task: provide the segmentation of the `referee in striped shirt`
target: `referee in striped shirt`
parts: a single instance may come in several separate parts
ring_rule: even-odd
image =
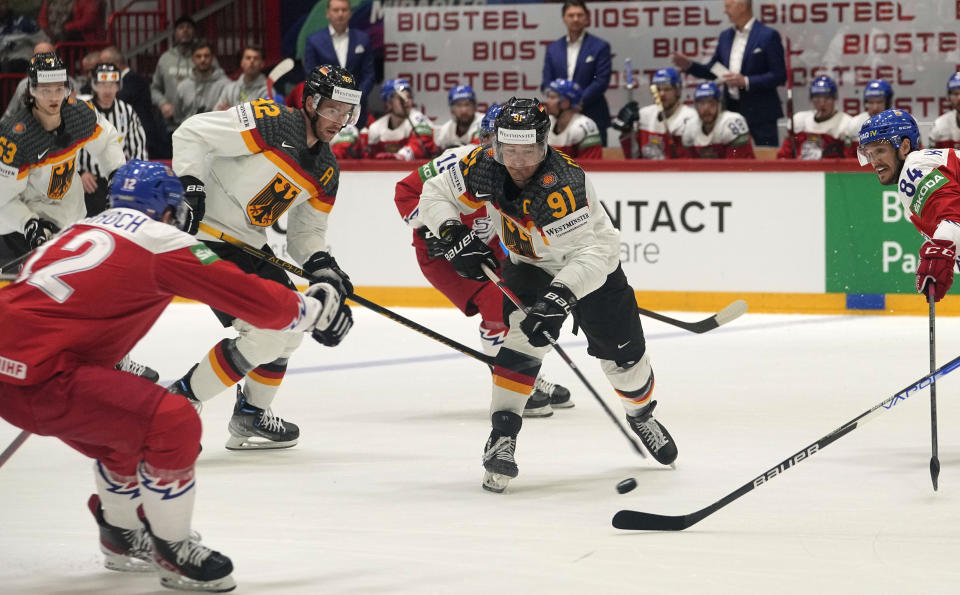
[[[89,102],[101,116],[112,124],[120,134],[123,142],[123,152],[127,160],[136,159],[147,160],[145,131],[139,117],[130,105],[115,98],[121,86],[121,74],[116,65],[109,63],[98,63],[93,70],[91,77],[92,96]],[[88,217],[106,209],[108,185],[105,176],[106,172],[102,172],[96,158],[82,148],[78,155],[78,167],[84,191]]]

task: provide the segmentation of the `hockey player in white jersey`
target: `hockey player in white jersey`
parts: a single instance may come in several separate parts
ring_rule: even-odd
[[[457,85],[448,91],[448,104],[453,118],[438,128],[434,136],[436,146],[442,151],[453,147],[457,147],[478,143],[479,127],[485,113],[476,110],[476,96],[474,90],[468,85]]]
[[[353,293],[350,280],[327,251],[325,237],[328,219],[339,185],[339,168],[328,143],[344,125],[355,124],[360,110],[360,92],[352,75],[343,68],[326,65],[315,67],[305,82],[302,109],[294,110],[265,99],[191,117],[173,134],[174,170],[180,175],[191,211],[190,232],[197,233],[217,255],[238,265],[243,270],[296,289],[286,273],[226,242],[218,241],[220,231],[269,252],[266,230],[283,214],[288,213],[287,251],[307,272],[335,283],[345,296]],[[290,357],[302,340],[301,334],[259,329],[240,319],[215,311],[223,326],[233,326],[240,336],[221,341],[169,389],[199,404],[245,379],[244,386],[237,385],[235,411],[229,423],[228,449],[283,448],[297,444],[299,427],[273,414],[271,405],[282,381]],[[336,323],[319,337],[325,345],[336,346],[353,324],[350,309],[343,304]]]
[[[682,142],[686,154],[692,158],[735,159],[755,159],[752,142],[747,122],[741,114],[724,110],[722,104],[722,95],[717,85],[712,82],[704,82],[697,87],[694,93],[695,108],[699,117],[685,128]]]
[[[666,159],[683,158],[687,156],[682,145],[682,137],[688,123],[695,120],[697,116],[696,111],[682,102],[682,77],[676,69],[671,67],[657,70],[650,81],[656,86],[661,101],[661,105],[651,104],[641,109],[636,102],[631,102],[622,108],[615,121],[614,127],[621,131],[620,141],[625,159]]]
[[[836,83],[829,76],[818,76],[810,85],[809,92],[813,109],[799,112],[793,116],[793,138],[788,134],[777,154],[777,159],[787,159],[798,158],[802,160],[816,160],[826,158],[844,158],[844,137],[852,117],[836,109],[838,90]],[[799,155],[794,155],[794,146],[798,147]]]
[[[555,149],[575,159],[602,159],[602,145],[599,129],[594,121],[580,112],[582,90],[578,84],[573,81],[565,79],[557,79],[550,82],[545,91],[545,108],[552,121],[547,143]]]
[[[620,237],[597,198],[589,179],[576,163],[546,145],[550,120],[537,99],[510,99],[496,120],[493,148],[477,148],[442,174],[425,181],[419,207],[421,220],[447,245],[445,257],[462,277],[482,281],[487,279],[482,267],[499,268],[494,251],[459,219],[485,205],[510,254],[501,272],[505,282],[530,308],[525,314],[504,299],[504,313],[510,330],[494,361],[491,413],[492,429],[483,451],[483,489],[501,493],[518,473],[515,454],[523,409],[550,344],[544,333],[556,340],[566,316],[571,313],[588,339],[588,353],[600,359],[602,368],[621,399],[631,428],[659,463],[669,465],[677,458],[677,447],[667,431],[652,415],[655,404],[651,399],[654,381],[633,289],[628,283],[619,262]]]
[[[858,153],[857,149],[859,144],[859,133],[862,126],[869,118],[883,111],[891,108],[894,95],[893,88],[885,79],[870,80],[865,86],[863,93],[865,110],[852,118],[844,134],[845,156],[850,157],[856,157]]]
[[[960,72],[956,72],[947,80],[947,97],[953,109],[939,116],[935,121],[929,137],[930,145],[935,148],[960,148]]]
[[[433,128],[428,118],[419,110],[413,109],[412,94],[409,82],[403,79],[391,79],[384,82],[380,92],[387,110],[386,114],[372,123],[361,137],[360,141],[368,158],[408,160],[430,158],[438,153],[434,139]]]

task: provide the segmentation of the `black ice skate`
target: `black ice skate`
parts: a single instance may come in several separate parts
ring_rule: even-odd
[[[129,530],[111,525],[105,520],[99,496],[93,493],[88,500],[88,506],[99,527],[100,535],[100,548],[104,555],[104,565],[107,569],[125,572],[152,572],[156,570],[152,562],[152,542],[148,531],[144,528]]]
[[[203,404],[195,395],[190,385],[190,380],[194,371],[199,365],[195,364],[186,375],[175,382],[167,388],[167,392],[184,396],[196,410],[198,414],[202,411]]]
[[[561,385],[552,383],[545,380],[542,376],[538,376],[534,385],[534,391],[544,394],[549,396],[551,407],[555,409],[560,408],[572,408],[574,404],[571,399],[569,390]]]
[[[296,445],[299,435],[299,429],[297,425],[275,416],[269,408],[265,410],[256,407],[247,402],[241,388],[237,385],[237,400],[233,415],[228,426],[231,437],[226,444],[226,448],[231,450],[270,449],[288,448]]]
[[[635,416],[627,415],[628,424],[642,442],[644,446],[660,464],[673,466],[678,454],[676,445],[666,428],[651,415],[657,403],[653,401]]]
[[[523,412],[523,417],[532,418],[539,418],[552,416],[553,412],[549,394],[534,389],[530,396],[527,400]]]
[[[518,467],[514,459],[517,436],[522,423],[521,417],[511,412],[505,411],[496,411],[492,417],[493,428],[486,443],[482,461],[485,470],[481,486],[486,490],[497,493],[502,493],[506,488],[510,480],[518,475]]]
[[[114,367],[118,370],[128,372],[144,378],[155,383],[159,381],[159,373],[148,366],[132,360],[128,354],[124,356],[122,360]]]
[[[175,542],[164,540],[152,534],[150,525],[144,514],[141,506],[138,510],[140,518],[151,538],[153,547],[153,561],[159,573],[162,586],[172,589],[193,591],[224,592],[233,590],[236,586],[231,574],[233,569],[231,559],[202,545],[197,535],[193,534],[190,538]]]

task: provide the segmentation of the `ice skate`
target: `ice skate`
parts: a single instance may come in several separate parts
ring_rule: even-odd
[[[201,413],[203,406],[202,402],[196,396],[190,386],[190,379],[194,371],[198,366],[196,363],[188,372],[185,376],[179,379],[167,388],[167,391],[173,394],[178,394],[184,396],[196,410],[199,415]]]
[[[120,362],[114,367],[118,370],[128,372],[144,378],[155,383],[159,381],[159,373],[147,366],[131,359],[129,354],[124,356]]]
[[[521,417],[511,412],[499,411],[493,414],[493,427],[486,443],[482,461],[485,470],[482,482],[482,486],[485,490],[501,494],[506,488],[510,480],[518,475],[518,467],[514,458],[517,436],[522,422]]]
[[[288,448],[296,445],[299,435],[299,429],[297,425],[275,416],[269,408],[265,410],[256,407],[248,403],[239,385],[237,391],[237,400],[233,415],[228,426],[231,437],[226,444],[226,448],[232,450],[271,449]]]
[[[210,549],[201,544],[198,535],[193,534],[185,540],[173,542],[162,539],[152,534],[150,524],[146,518],[141,507],[138,512],[153,545],[153,561],[159,573],[162,586],[172,589],[192,591],[225,592],[233,590],[236,586],[231,574],[233,569],[231,559],[218,552]]]
[[[532,418],[539,418],[552,416],[553,412],[549,395],[535,389],[528,398],[523,411],[523,417]]]
[[[657,403],[653,401],[635,416],[627,415],[627,420],[630,427],[640,439],[644,446],[660,464],[673,466],[678,454],[677,448],[673,439],[665,427],[652,416],[653,411]]]
[[[100,535],[100,548],[104,555],[104,565],[107,569],[124,572],[152,572],[156,570],[152,562],[152,542],[148,531],[144,528],[129,530],[111,525],[105,519],[98,494],[92,494],[88,500],[88,506],[99,527]]]
[[[574,405],[570,397],[570,391],[561,385],[546,381],[542,376],[537,376],[534,386],[534,391],[548,395],[551,407],[555,409],[572,408]]]

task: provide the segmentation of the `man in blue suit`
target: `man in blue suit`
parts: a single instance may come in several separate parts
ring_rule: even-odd
[[[740,113],[745,117],[756,146],[778,146],[777,119],[784,115],[777,88],[786,82],[784,50],[779,33],[773,29],[754,19],[751,0],[725,0],[725,11],[734,26],[720,33],[714,55],[707,64],[699,64],[680,54],[673,54],[673,64],[690,74],[705,79],[718,79],[725,84],[725,109]]]
[[[585,2],[581,0],[565,0],[562,6],[562,16],[568,31],[568,35],[550,44],[546,51],[541,89],[546,89],[553,80],[558,79],[572,80],[582,88],[581,112],[593,120],[599,128],[603,147],[607,144],[607,129],[610,124],[610,112],[604,94],[609,86],[611,74],[611,51],[609,43],[585,31],[589,18]]]
[[[347,28],[351,15],[351,8],[349,0],[328,0],[326,15],[329,22],[328,28],[315,32],[307,38],[303,60],[304,72],[311,73],[314,67],[326,64],[338,65],[348,70],[357,80],[359,89],[362,93],[360,118],[357,125],[361,128],[366,126],[366,101],[374,82],[374,68],[372,47],[369,36],[365,32]]]

